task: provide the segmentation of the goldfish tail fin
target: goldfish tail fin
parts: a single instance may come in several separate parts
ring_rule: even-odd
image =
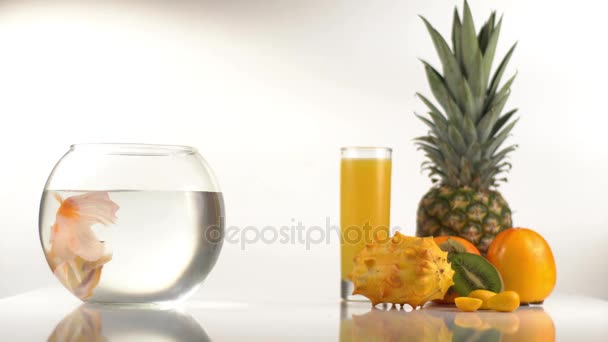
[[[53,193],[53,194],[55,198],[60,204],[63,203],[63,199],[60,194],[59,194],[56,192]]]
[[[65,201],[73,205],[75,211],[81,222],[85,222],[89,225],[97,223],[105,225],[115,224],[116,220],[116,213],[119,208],[117,204],[110,199],[108,192],[102,191],[92,191],[80,195],[68,197]]]

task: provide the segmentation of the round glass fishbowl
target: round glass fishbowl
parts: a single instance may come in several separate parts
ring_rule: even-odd
[[[39,222],[40,241],[47,261],[53,273],[68,290],[83,301],[110,304],[144,304],[161,305],[185,298],[196,290],[212,269],[220,253],[224,234],[224,206],[222,194],[210,167],[194,148],[182,146],[133,144],[80,144],[72,146],[56,165],[48,179],[41,200]]]

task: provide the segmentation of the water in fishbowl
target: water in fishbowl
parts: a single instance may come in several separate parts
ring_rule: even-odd
[[[40,236],[47,261],[52,271],[65,287],[82,300],[92,302],[115,303],[164,303],[179,299],[194,291],[207,275],[216,262],[223,240],[224,211],[222,194],[218,192],[191,191],[66,191],[48,190],[43,193],[40,211]]]

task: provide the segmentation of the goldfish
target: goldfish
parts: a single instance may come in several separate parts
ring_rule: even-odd
[[[103,265],[110,261],[112,257],[110,253],[106,253],[104,242],[99,240],[91,227],[95,224],[100,224],[106,226],[116,223],[116,212],[120,207],[111,200],[107,192],[96,191],[69,197],[64,200],[59,194],[55,194],[55,198],[60,204],[55,221],[51,228],[50,243],[51,247],[47,257],[54,273],[61,282],[65,286],[78,297],[83,300],[90,298],[93,294],[93,290],[99,282]]]

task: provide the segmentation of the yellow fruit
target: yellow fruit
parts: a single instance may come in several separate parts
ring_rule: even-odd
[[[488,299],[488,307],[493,310],[504,312],[511,312],[515,310],[519,307],[520,303],[519,295],[514,291],[504,291]]]
[[[442,251],[436,244],[431,237],[424,238],[408,237],[397,232],[391,239],[385,242],[375,242],[366,246],[355,258],[353,270],[350,276],[354,286],[353,294],[360,294],[370,299],[374,306],[379,303],[408,304],[415,308],[422,305],[431,300],[443,298],[448,289],[454,284],[452,279],[454,272],[447,260],[447,252]]]
[[[480,308],[480,309],[484,310],[488,310],[489,308],[487,302],[489,298],[497,294],[493,292],[486,290],[475,290],[471,292],[470,292],[468,296],[468,297],[475,298],[482,300],[483,302]]]
[[[516,291],[519,295],[522,303],[538,303],[543,301],[551,294],[556,282],[556,264],[550,247],[541,235],[532,230],[525,228],[512,228],[504,231],[497,236],[489,247],[486,258],[498,269],[502,276],[505,290]]]
[[[482,300],[477,298],[463,297],[459,297],[455,299],[455,303],[457,307],[461,310],[466,312],[470,312],[475,311],[480,308],[483,302]]]

